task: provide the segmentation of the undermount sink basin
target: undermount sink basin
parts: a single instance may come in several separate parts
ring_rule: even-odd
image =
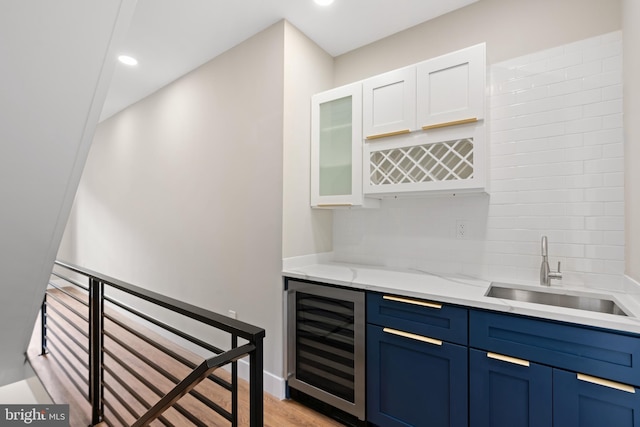
[[[574,295],[549,292],[542,290],[525,289],[514,287],[508,284],[492,283],[486,295],[490,297],[540,304],[591,311],[596,312],[627,316],[623,309],[618,306],[613,300],[585,295]]]

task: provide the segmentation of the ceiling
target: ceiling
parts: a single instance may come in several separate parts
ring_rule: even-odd
[[[318,6],[311,0],[139,0],[122,52],[138,59],[139,63],[135,68],[118,63],[101,116],[103,120],[134,103],[248,38],[282,19],[286,19],[333,56],[337,56],[479,0],[336,0],[333,5],[326,7]]]

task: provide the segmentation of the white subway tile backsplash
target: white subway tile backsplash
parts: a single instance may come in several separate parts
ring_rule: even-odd
[[[615,114],[604,116],[603,117],[603,128],[606,129],[610,129],[612,128],[617,129],[621,129],[623,126],[623,117],[622,113],[617,113],[619,114]]]
[[[623,87],[621,84],[619,85],[608,86],[601,89],[602,100],[621,99],[622,99],[623,95]]]
[[[612,144],[606,145],[602,147],[602,158],[620,158],[624,157],[624,143],[616,143]]]
[[[624,230],[624,218],[621,216],[602,216],[598,217],[589,217],[585,218],[585,228],[588,230],[607,230],[620,231]]]
[[[611,187],[609,188],[593,188],[585,189],[585,201],[592,202],[618,202],[624,200],[624,189],[621,187]]]
[[[585,118],[597,116],[601,116],[619,113],[621,113],[623,108],[621,99],[615,99],[617,100],[612,100],[595,103],[590,104],[583,107],[583,115]]]
[[[619,216],[623,217],[624,215],[624,202],[608,202],[604,204],[604,214],[602,215],[611,216]]]
[[[587,245],[585,248],[585,252],[584,256],[587,258],[599,259],[604,260],[613,260],[624,261],[624,247],[622,246],[591,245]]]
[[[572,80],[568,80],[550,85],[548,86],[548,90],[549,96],[553,96],[569,94],[576,93],[582,90],[583,86],[583,80],[579,79],[574,79]]]
[[[624,159],[620,158],[603,158],[603,159],[584,161],[584,173],[608,173],[619,172],[624,170]]]
[[[597,88],[602,88],[608,86],[614,85],[618,85],[622,83],[622,73],[618,71],[609,72],[586,77],[582,79],[582,88],[586,90]]]
[[[618,143],[622,143],[623,139],[623,130],[621,126],[620,128],[601,130],[603,131],[588,133],[583,136],[584,145],[607,144]]]
[[[488,71],[490,94],[488,98],[487,136],[489,161],[488,178],[488,197],[452,196],[434,198],[384,199],[379,210],[350,210],[334,212],[334,255],[336,260],[475,275],[487,279],[537,283],[539,273],[541,236],[548,235],[550,262],[563,262],[563,284],[608,289],[624,288],[624,155],[622,117],[622,35],[618,31],[492,65]],[[459,218],[468,222],[468,239],[456,239],[456,222]]]
[[[580,64],[570,67],[565,70],[565,75],[568,80],[581,78],[598,74],[602,72],[603,66],[602,61],[591,61],[593,62],[581,63],[577,63]]]
[[[565,106],[574,106],[588,104],[592,103],[599,102],[604,99],[603,91],[608,88],[603,89],[599,88],[588,90],[583,90],[579,92],[569,94],[565,96]],[[612,88],[616,86],[611,86]]]
[[[565,123],[565,130],[567,134],[578,133],[587,133],[597,131],[603,129],[603,117],[590,117],[588,118],[580,119]]]
[[[613,245],[624,246],[625,240],[624,231],[607,231],[607,233],[603,235],[602,243],[608,245]]]
[[[624,172],[615,172],[613,173],[609,173],[603,174],[603,187],[624,187]]]

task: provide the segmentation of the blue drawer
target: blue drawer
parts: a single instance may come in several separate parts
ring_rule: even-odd
[[[469,346],[476,348],[499,353],[576,372],[588,374],[636,386],[640,386],[640,337],[601,330],[517,316],[470,310],[469,319]]]
[[[468,310],[463,308],[451,306],[431,301],[393,295],[367,292],[367,323],[392,328],[407,332],[463,345],[467,345]]]

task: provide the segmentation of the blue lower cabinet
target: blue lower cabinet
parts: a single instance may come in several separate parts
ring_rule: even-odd
[[[401,336],[402,332],[373,325],[367,325],[367,420],[374,425],[381,427],[403,427],[410,426],[421,427],[466,427],[468,423],[468,360],[466,347],[427,338],[425,343],[419,335]]]
[[[552,423],[552,368],[542,365],[474,349],[469,349],[469,363],[470,427],[550,427]]]
[[[601,427],[605,426],[626,427],[640,427],[640,391],[627,385],[605,381],[602,386],[603,381],[597,378],[578,374],[554,368],[553,373],[554,382],[553,393],[553,410],[554,426],[571,427]]]

